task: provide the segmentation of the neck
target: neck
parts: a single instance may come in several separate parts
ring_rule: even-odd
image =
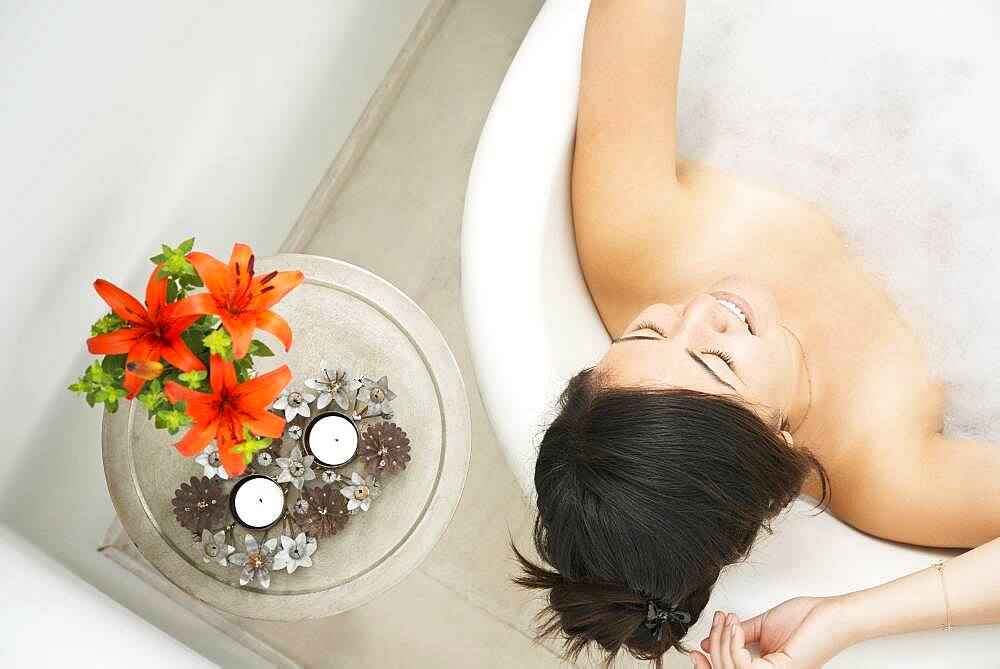
[[[805,350],[805,343],[802,332],[795,330],[793,325],[792,329],[785,327],[789,349],[797,362],[795,367],[796,371],[795,388],[790,403],[785,409],[788,431],[793,433],[799,429],[816,400],[817,381],[815,365],[810,365],[810,358],[809,351]],[[803,340],[800,347],[799,340]]]

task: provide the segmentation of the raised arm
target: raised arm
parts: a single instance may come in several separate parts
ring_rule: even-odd
[[[572,205],[578,253],[588,277],[598,276],[610,267],[620,274],[620,265],[636,254],[641,245],[668,243],[674,233],[684,230],[688,209],[676,173],[676,100],[685,8],[683,0],[592,0],[585,27],[572,178]]]

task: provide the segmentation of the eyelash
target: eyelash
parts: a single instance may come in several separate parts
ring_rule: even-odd
[[[732,357],[724,352],[717,350],[708,350],[703,353],[715,355],[721,358],[734,373],[736,372]],[[666,336],[660,328],[654,323],[647,321],[643,321],[638,323],[635,329],[638,330],[646,328],[654,331],[664,337]]]

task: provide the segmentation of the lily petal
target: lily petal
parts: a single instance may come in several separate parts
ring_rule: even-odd
[[[126,360],[126,368],[123,385],[128,392],[126,399],[133,400],[147,380],[127,370],[127,366],[130,361],[149,360],[159,362],[161,345],[158,338],[153,335],[148,334],[137,341],[129,351]]]
[[[214,354],[210,356],[210,383],[213,393],[218,396],[225,390],[231,389],[237,385],[237,380],[233,361],[224,359],[220,356]]]
[[[204,370],[206,366],[191,351],[182,338],[178,337],[171,340],[164,339],[161,349],[161,354],[163,358],[182,371]]]
[[[189,316],[200,316],[206,314],[216,315],[220,312],[219,301],[213,293],[199,293],[187,297],[172,304],[169,315],[174,318],[179,318]]]
[[[292,342],[292,332],[290,327],[284,319],[273,311],[264,311],[257,314],[256,321],[256,327],[269,332],[276,336],[283,343],[286,352],[290,349]]]
[[[234,359],[242,359],[249,349],[257,321],[257,313],[246,311],[235,315],[226,310],[221,310],[219,314],[222,323],[232,339],[233,355]]]
[[[141,337],[148,333],[148,328],[141,327],[123,327],[117,330],[88,338],[87,343],[88,351],[93,354],[116,354],[127,353]]]
[[[251,291],[251,296],[248,306],[251,310],[260,312],[268,309],[278,302],[291,290],[304,281],[304,275],[300,270],[278,272],[266,283],[262,280],[267,277],[255,278]]]
[[[281,417],[269,412],[263,411],[252,414],[245,414],[241,417],[251,432],[259,436],[273,437],[277,438],[282,436],[286,422]]]
[[[250,272],[250,264],[253,253],[251,247],[243,243],[236,242],[233,247],[230,258],[228,268],[234,281],[234,291],[237,303],[242,303],[239,299],[250,287],[252,280],[252,275]]]
[[[195,423],[191,425],[188,431],[181,440],[174,444],[175,447],[182,455],[189,456],[199,452],[214,438],[216,434],[217,424],[213,422],[209,423]]]
[[[191,251],[184,256],[195,268],[205,286],[219,301],[224,303],[229,296],[230,290],[233,283],[233,278],[227,266],[217,259],[206,253],[195,251]]]
[[[235,452],[234,448],[242,437],[242,427],[234,424],[235,422],[231,416],[226,416],[217,434],[220,457],[227,473],[231,476],[237,476],[243,473],[246,467],[242,453]],[[239,427],[239,437],[236,431]]]
[[[230,393],[230,400],[237,404],[241,410],[250,413],[263,409],[270,405],[292,378],[291,371],[287,364],[282,366],[240,384]]]
[[[94,282],[94,288],[114,312],[123,319],[133,324],[151,326],[146,308],[131,295],[106,280],[98,278]]]
[[[172,403],[176,403],[182,400],[193,401],[200,400],[207,393],[200,393],[189,388],[172,380],[168,380],[165,384],[163,389],[165,394]]]
[[[169,323],[169,326],[163,335],[163,339],[170,340],[177,338],[193,323],[201,317],[200,315],[192,315],[180,317],[174,317],[172,313],[164,311],[165,317],[162,322]],[[171,307],[179,303],[172,303]]]
[[[167,290],[168,281],[166,278],[156,279],[157,274],[162,267],[162,263],[156,265],[149,278],[147,283],[145,296],[146,306],[152,320],[156,320],[159,314],[166,304]]]

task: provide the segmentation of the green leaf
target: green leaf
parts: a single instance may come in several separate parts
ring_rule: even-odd
[[[92,408],[95,404],[95,391],[91,391],[87,393],[85,399]]]
[[[117,398],[109,400],[105,400],[105,406],[107,410],[111,413],[115,413],[118,409],[119,403]]]
[[[101,363],[101,366],[106,375],[111,379],[110,383],[117,385],[124,379],[125,367],[127,359],[127,354],[110,354],[105,356]]]
[[[170,434],[175,434],[182,426],[192,423],[191,419],[185,412],[174,409],[169,410],[161,410],[157,412],[157,417],[158,421],[162,421],[162,426],[166,428]],[[161,427],[158,423],[157,427]]]
[[[275,356],[274,352],[265,344],[261,340],[253,339],[249,351],[249,356],[266,357]]]
[[[127,323],[116,314],[112,312],[109,312],[103,316],[92,324],[90,328],[91,336],[96,336],[112,332],[127,326]]]
[[[247,426],[244,423],[243,430],[244,441],[234,446],[233,451],[237,453],[241,453],[245,464],[249,464],[252,460],[255,453],[265,449],[274,441],[270,438],[262,438],[256,439],[250,432]]]
[[[151,417],[156,410],[162,405],[170,403],[163,391],[160,379],[154,379],[146,384],[143,390],[137,397],[147,409],[147,416]]]
[[[208,370],[193,370],[195,371],[185,372],[178,375],[179,380],[193,390],[198,390],[202,385],[208,374]]]
[[[172,248],[166,244],[161,244],[162,253],[149,258],[154,264],[163,264],[157,278],[165,277],[173,280],[185,275],[197,275],[196,271],[184,256],[192,249],[194,237],[180,243],[178,248]]]
[[[208,349],[211,354],[220,355],[224,360],[228,360],[232,359],[232,341],[230,335],[221,327],[212,331],[203,338],[202,342]]]

